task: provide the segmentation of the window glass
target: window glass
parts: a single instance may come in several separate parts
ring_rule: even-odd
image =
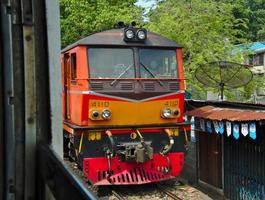
[[[88,58],[90,77],[93,78],[134,78],[135,76],[135,71],[134,64],[133,53],[132,49],[118,48],[88,48]]]
[[[71,54],[71,79],[74,80],[76,79],[76,53],[72,53],[74,54]]]
[[[176,54],[176,50],[153,49],[141,49],[139,50],[140,60],[140,74],[142,78],[177,78],[177,67]]]
[[[256,66],[260,66],[264,65],[264,55],[262,52],[261,54],[251,55],[249,59],[249,64],[252,65]]]

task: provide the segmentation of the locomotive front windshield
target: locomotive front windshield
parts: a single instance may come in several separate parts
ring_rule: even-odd
[[[139,51],[140,63],[140,76],[143,78],[177,78],[177,69],[176,52],[175,50],[155,49],[140,49]]]
[[[125,78],[134,78],[135,76],[135,71],[133,54],[133,50],[128,48],[88,48],[88,59],[90,75],[91,78],[116,78],[120,77]]]
[[[134,56],[133,49],[129,48],[88,48],[88,58],[90,78],[132,78],[138,77],[145,78],[157,78],[161,79],[166,78],[177,78],[178,74],[177,69],[176,50],[162,49],[139,49],[138,53],[139,59],[139,66],[135,66],[134,61]],[[139,68],[140,75],[136,75],[136,67],[140,67]]]

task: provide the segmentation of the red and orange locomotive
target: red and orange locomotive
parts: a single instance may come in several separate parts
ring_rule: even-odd
[[[133,26],[121,27],[114,29],[92,34],[63,49],[61,53],[63,85],[64,149],[65,153],[73,158],[83,170],[88,179],[94,184],[98,185],[119,184],[140,184],[160,181],[176,177],[181,171],[184,165],[185,139],[184,130],[190,126],[183,121],[184,99],[184,79],[182,61],[182,49],[178,44],[154,33]]]

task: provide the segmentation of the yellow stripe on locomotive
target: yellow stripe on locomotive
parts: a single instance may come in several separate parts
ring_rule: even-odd
[[[181,122],[182,120],[183,105],[179,102],[184,100],[182,98],[179,94],[175,94],[173,97],[176,99],[162,100],[154,100],[143,102],[138,102],[120,101],[110,100],[104,101],[100,100],[90,99],[89,103],[89,107],[88,116],[89,120],[88,124],[93,125],[136,125],[153,124],[157,124],[175,122]]]

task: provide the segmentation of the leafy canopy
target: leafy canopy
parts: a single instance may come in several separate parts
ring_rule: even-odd
[[[144,9],[135,5],[136,0],[129,0],[125,1],[121,0],[60,0],[61,24],[62,47],[72,43],[90,33],[96,32],[112,28],[119,21],[123,21],[129,23],[135,20],[139,25],[143,20],[142,18]]]
[[[195,69],[199,66],[209,62],[220,60],[228,60],[242,63],[244,58],[241,51],[235,50],[235,44],[244,43],[249,40],[264,39],[265,28],[264,13],[265,15],[264,0],[171,0],[157,0],[157,6],[150,10],[148,14],[150,19],[146,24],[146,28],[171,39],[183,45],[183,51],[185,71],[185,75],[187,79],[187,87],[193,94],[193,98],[204,98],[206,88],[196,81],[193,75]],[[61,20],[62,48],[72,43],[90,33],[112,28],[114,24],[119,21],[123,21],[127,23],[134,21],[143,26],[144,9],[135,5],[138,0],[130,0],[126,1],[120,0],[60,0]],[[246,99],[257,84],[254,82],[245,87],[240,89]],[[226,92],[228,97],[233,98],[233,93]]]
[[[245,22],[234,17],[232,11],[233,7],[230,3],[218,2],[211,0],[165,0],[159,2],[156,8],[151,11],[149,16],[150,20],[148,26],[149,30],[159,33],[183,45],[183,50],[185,73],[187,80],[187,89],[190,90],[195,98],[206,98],[201,95],[205,92],[206,88],[202,86],[199,82],[194,79],[193,74],[195,69],[199,66],[209,62],[220,60],[227,60],[239,62],[243,62],[243,58],[238,50],[232,53],[232,49],[235,49],[234,44],[244,42],[243,38],[239,41],[237,36],[242,34],[242,30],[233,28],[236,26],[246,26]]]
[[[238,35],[238,37],[243,37],[248,39],[253,42],[258,41],[264,41],[265,39],[265,0],[223,0],[223,2],[229,3],[231,4],[233,8],[232,10],[233,14],[236,19],[241,20],[245,22],[246,26],[240,26],[234,28],[239,29],[243,31],[243,35]]]

